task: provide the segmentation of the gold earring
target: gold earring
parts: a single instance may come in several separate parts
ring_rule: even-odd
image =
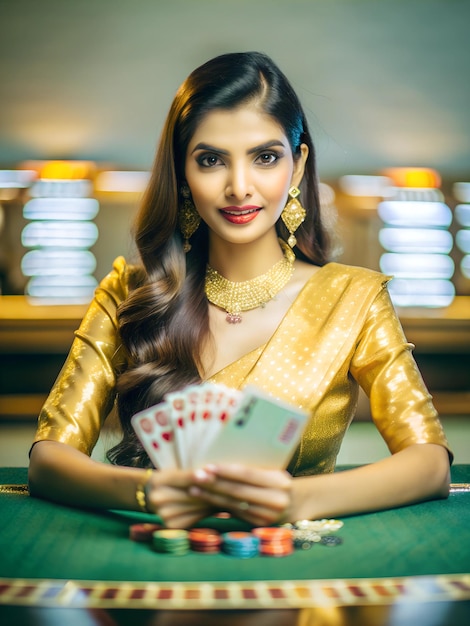
[[[188,252],[191,248],[189,241],[190,237],[195,233],[200,224],[201,219],[190,196],[190,189],[186,186],[181,187],[181,194],[183,201],[179,211],[179,226],[184,239],[183,248],[184,252]]]
[[[281,218],[288,230],[290,234],[287,242],[292,249],[297,243],[294,233],[306,218],[306,211],[297,198],[300,194],[300,191],[297,187],[293,186],[289,189],[289,200],[285,206],[281,214]]]

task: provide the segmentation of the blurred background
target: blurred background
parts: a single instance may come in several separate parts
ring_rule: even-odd
[[[291,80],[307,112],[315,142],[325,213],[335,233],[335,259],[395,274],[393,297],[409,340],[416,344],[416,357],[461,462],[470,462],[470,305],[470,84],[468,79],[470,3],[465,0],[113,0],[0,0],[0,407],[0,459],[3,464],[24,464],[39,408],[64,359],[94,285],[109,271],[114,257],[134,255],[129,230],[152,164],[154,152],[168,107],[180,83],[198,65],[220,53],[257,49],[270,55]],[[342,453],[345,462],[367,462],[383,452],[371,426],[364,398]]]

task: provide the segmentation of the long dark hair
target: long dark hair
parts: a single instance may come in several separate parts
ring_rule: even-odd
[[[199,123],[210,112],[216,109],[231,110],[242,104],[255,100],[258,106],[281,125],[289,141],[294,158],[300,157],[300,144],[305,143],[309,149],[301,191],[301,201],[307,212],[306,219],[296,232],[296,257],[322,266],[327,260],[328,242],[321,220],[314,147],[304,112],[297,96],[286,77],[269,57],[259,52],[244,52],[221,55],[207,62],[192,72],[179,89],[170,108],[157,150],[150,181],[135,223],[134,232],[141,263],[127,298],[118,308],[118,323],[123,346],[127,355],[127,369],[119,374],[117,385],[118,410],[123,432],[123,440],[108,453],[108,457],[114,464],[142,466],[150,464],[131,427],[130,418],[136,412],[160,402],[165,394],[200,380],[200,354],[203,343],[209,338],[208,305],[203,289],[208,250],[208,231],[203,222],[191,240],[191,252],[184,254],[181,235],[177,226],[187,147]],[[288,232],[280,219],[277,228],[280,237],[287,240]]]

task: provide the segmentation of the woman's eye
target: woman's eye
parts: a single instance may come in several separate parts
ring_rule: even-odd
[[[257,161],[263,165],[270,165],[274,163],[278,160],[279,157],[280,156],[274,153],[262,153],[257,157]]]
[[[221,162],[218,156],[213,154],[207,154],[203,155],[197,159],[198,164],[204,167],[213,167],[220,164]]]

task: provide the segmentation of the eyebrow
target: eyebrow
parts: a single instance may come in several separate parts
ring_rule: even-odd
[[[246,154],[251,154],[274,147],[281,147],[285,148],[285,145],[281,141],[276,139],[277,140],[272,140],[249,149]],[[229,151],[224,150],[208,144],[201,142],[196,145],[191,154],[199,150],[204,150],[215,153],[223,155],[230,155]]]

